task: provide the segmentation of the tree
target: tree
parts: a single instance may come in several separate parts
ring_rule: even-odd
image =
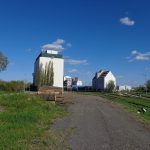
[[[149,93],[150,91],[150,81],[149,79],[146,83],[146,88]]]
[[[49,62],[47,66],[47,83],[49,86],[53,86],[53,82],[54,78],[53,73],[54,75],[53,68],[53,63],[51,62]]]
[[[6,56],[5,57],[1,51],[0,54],[0,72],[5,70],[9,62]]]
[[[107,85],[107,91],[109,92],[113,92],[114,88],[115,90],[115,85],[113,80],[110,80],[108,84]]]
[[[53,63],[51,63],[50,68],[50,85],[52,86],[54,83],[54,76]]]
[[[135,91],[141,93],[141,92],[145,92],[146,88],[145,90],[145,86],[141,86],[141,85],[138,87],[134,88]]]
[[[44,68],[43,69],[43,64],[40,64],[39,69],[38,67],[37,78],[38,85],[39,87],[44,85],[45,86],[53,86],[54,81],[54,77],[53,64],[52,62],[48,62],[50,63],[46,63]]]
[[[36,78],[38,86],[40,87],[43,83],[43,71],[42,67],[43,69],[43,64],[40,64],[38,70]]]

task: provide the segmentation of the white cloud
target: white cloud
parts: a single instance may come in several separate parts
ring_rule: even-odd
[[[60,44],[64,44],[65,42],[66,41],[62,39],[58,39],[54,42],[53,43],[57,45],[58,44],[59,45]]]
[[[142,54],[138,55],[134,58],[137,60],[149,60],[149,56],[146,56]]]
[[[122,75],[118,75],[117,78],[120,79],[124,78],[124,76]]]
[[[29,52],[33,51],[33,49],[29,48],[24,51]]]
[[[79,71],[76,69],[72,69],[67,72],[69,73],[77,73]]]
[[[84,65],[88,64],[87,60],[86,59],[80,60],[70,59],[66,59],[65,62],[70,64],[71,65],[79,65],[84,64]]]
[[[132,55],[137,54],[137,51],[135,50],[134,49],[131,53]]]
[[[56,41],[50,44],[46,44],[41,47],[42,49],[42,51],[49,50],[53,50],[60,51],[64,50],[64,46],[63,45],[65,42],[65,40],[61,39],[57,39]]]
[[[147,52],[143,53],[136,51],[138,50],[134,50],[131,52],[131,56],[129,58],[128,56],[129,62],[131,62],[135,60],[141,61],[150,60],[150,52]]]
[[[71,43],[67,43],[66,46],[68,47],[72,47],[72,44]]]
[[[120,19],[121,24],[129,26],[133,26],[135,23],[135,21],[130,19],[129,17],[125,17]]]

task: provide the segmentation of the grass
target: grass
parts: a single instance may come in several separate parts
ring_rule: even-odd
[[[0,96],[0,107],[2,111],[0,111],[0,149],[3,150],[21,150],[36,149],[36,145],[40,142],[41,149],[46,149],[46,147],[51,145],[52,144],[56,145],[57,143],[57,139],[55,138],[51,138],[51,141],[46,141],[48,140],[44,138],[50,137],[48,138],[55,136],[50,134],[47,136],[45,136],[49,130],[50,126],[56,118],[60,117],[65,115],[66,113],[63,107],[59,106],[60,105],[53,104],[40,98],[36,96],[32,96],[27,94],[21,93],[19,94],[15,93],[13,94],[4,94]],[[53,143],[49,142],[53,141]]]
[[[145,122],[150,123],[150,99],[144,98],[140,98],[126,97],[116,94],[118,93],[111,94],[111,93],[95,92],[87,92],[83,94],[89,95],[93,95],[102,97],[107,98],[107,99],[120,104],[126,109],[130,112],[131,112],[136,116],[142,121]],[[143,108],[143,107],[147,109],[147,112],[143,114],[144,113],[138,114],[137,115],[137,111],[142,108]]]

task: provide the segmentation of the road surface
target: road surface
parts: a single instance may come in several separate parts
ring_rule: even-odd
[[[66,139],[66,143],[74,150],[150,150],[150,130],[140,123],[131,117],[130,114],[124,111],[116,105],[109,101],[103,98],[94,96],[86,96],[76,95],[73,100],[75,104],[70,104],[67,109],[70,113],[70,115],[62,119],[57,120],[53,127],[58,131],[68,129],[74,129],[71,135]]]

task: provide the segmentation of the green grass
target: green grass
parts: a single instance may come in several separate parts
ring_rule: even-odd
[[[89,95],[93,95],[103,97],[107,99],[120,104],[126,109],[130,112],[131,112],[135,115],[141,120],[145,122],[150,123],[150,99],[146,98],[139,98],[127,97],[121,96],[116,93],[112,94],[111,93],[95,92],[87,92],[83,94]],[[142,108],[143,108],[143,107],[147,109],[147,112],[143,114],[141,113],[142,114],[137,114],[137,111]]]
[[[55,119],[61,116],[64,116],[66,113],[63,107],[59,106],[60,105],[53,104],[40,98],[36,96],[32,96],[27,94],[19,93],[21,94],[11,94],[1,95],[0,98],[0,110],[1,108],[0,115],[0,150],[25,150],[32,149],[32,147],[36,147],[37,142],[35,142],[38,138],[38,143],[42,142],[42,149],[45,149],[46,146],[47,145],[50,144],[48,140],[46,145],[44,142],[46,133],[49,129],[51,123],[52,124],[54,120]],[[55,141],[55,145],[57,142],[55,139],[53,142]],[[52,136],[54,135],[50,135],[48,136]]]

